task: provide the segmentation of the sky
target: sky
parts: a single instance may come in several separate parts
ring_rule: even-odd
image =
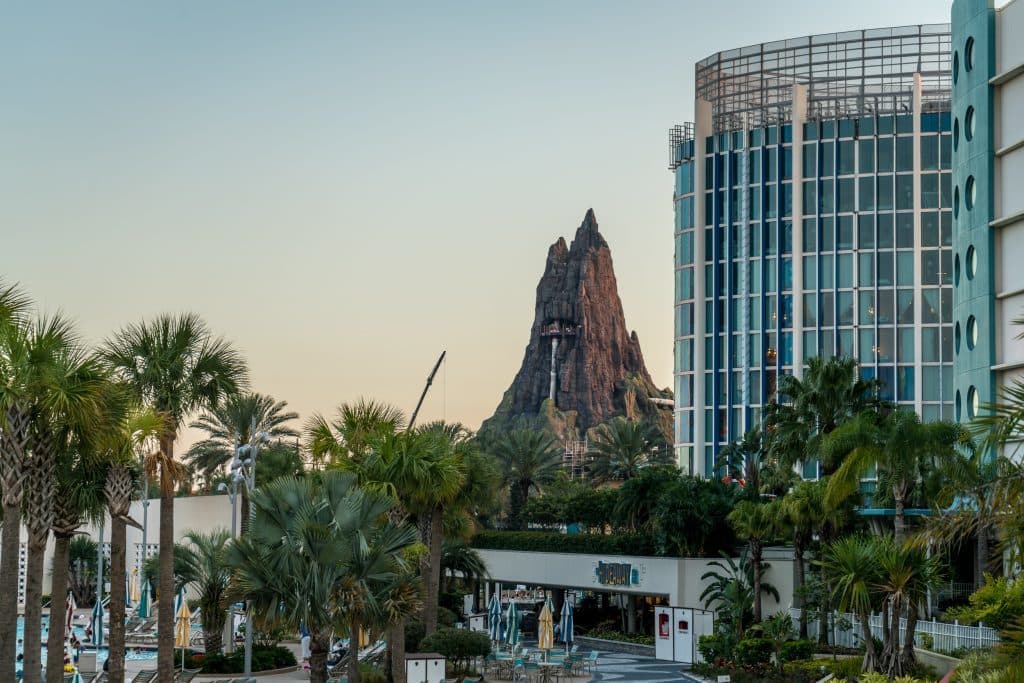
[[[650,372],[659,386],[672,385],[672,177],[668,169],[667,129],[693,117],[693,63],[719,50],[804,35],[892,25],[948,22],[947,0],[602,2],[264,2],[7,2],[0,3],[0,278],[21,284],[47,313],[60,310],[75,318],[85,339],[98,344],[123,325],[162,312],[194,311],[245,353],[254,389],[287,401],[299,414],[331,413],[339,403],[369,396],[411,412],[436,357],[447,348],[447,357],[420,417],[462,422],[473,428],[492,413],[521,363],[548,246],[560,236],[570,237],[591,206],[611,247],[628,327],[637,331]]]

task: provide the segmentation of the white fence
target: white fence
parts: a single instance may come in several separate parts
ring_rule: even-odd
[[[996,630],[982,625],[974,626],[962,625],[958,623],[953,624],[932,620],[917,622],[915,630],[915,642],[920,648],[925,645],[925,641],[931,638],[929,650],[947,652],[963,648],[991,647],[999,643],[999,637]],[[829,640],[832,644],[847,647],[859,647],[862,642],[862,628],[859,620],[852,613],[838,614],[833,613],[829,625],[831,632]],[[882,639],[881,614],[871,615],[869,622],[872,634],[876,638]],[[817,620],[808,620],[808,637],[813,640],[818,638],[819,624]],[[791,608],[790,613],[795,626],[799,623],[800,609]],[[905,636],[906,619],[900,618],[901,639]]]

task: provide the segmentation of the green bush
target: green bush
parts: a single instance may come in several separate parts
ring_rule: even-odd
[[[435,652],[445,656],[456,670],[463,670],[467,668],[469,660],[475,657],[483,657],[490,653],[491,649],[488,634],[461,629],[449,628],[442,628],[433,634],[423,639],[420,645],[420,650],[424,652]]]
[[[204,674],[224,674],[241,673],[244,669],[244,650],[239,650],[229,655],[219,654],[208,655],[198,654],[186,656],[185,663],[185,668],[200,668]],[[252,670],[255,672],[273,670],[293,666],[297,663],[294,655],[289,649],[279,646],[268,647],[254,644],[252,652]]]
[[[730,644],[727,638],[719,634],[701,636],[698,641],[698,650],[705,662],[712,663],[721,660],[728,660],[732,655]]]
[[[798,660],[810,659],[814,652],[814,643],[808,640],[797,640],[793,641],[788,641],[782,644],[781,651],[781,658],[783,662],[788,662]]]
[[[438,608],[438,624],[442,627],[454,627],[454,626],[458,620],[456,613],[446,607],[440,606]]]
[[[382,670],[372,665],[364,663],[359,664],[360,679],[361,683],[388,683],[388,678]]]
[[[416,621],[410,621],[405,624],[405,646],[406,652],[411,653],[419,652],[421,642],[425,636],[425,627],[422,622]]]
[[[1024,581],[1017,580],[1011,581],[1003,577],[996,578],[986,574],[983,585],[970,595],[968,605],[949,608],[942,616],[943,620],[949,622],[958,621],[963,624],[972,624],[980,622],[1000,631],[1024,615]]]
[[[831,660],[825,660],[825,665],[829,672],[835,675],[838,680],[846,679],[854,682],[860,675],[863,661],[861,657],[850,657],[850,658]]]
[[[770,662],[774,651],[774,645],[771,640],[763,638],[742,639],[736,646],[734,652],[734,659],[736,663],[744,665],[753,665],[766,663]]]
[[[609,628],[597,628],[589,630],[586,634],[586,637],[645,645],[654,646],[654,637],[649,635],[639,634],[628,634]]]
[[[536,531],[484,531],[476,534],[470,543],[473,547],[483,549],[573,553],[589,553],[611,555],[632,555],[653,556],[657,555],[655,542],[652,536],[645,534],[586,534],[570,535],[552,532]]]

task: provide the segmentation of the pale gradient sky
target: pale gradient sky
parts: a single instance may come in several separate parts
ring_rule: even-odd
[[[667,128],[692,117],[693,63],[718,50],[808,34],[891,25],[948,21],[948,0],[604,2],[343,3],[339,2],[6,2],[0,3],[0,276],[23,284],[46,310],[62,309],[75,317],[87,338],[98,342],[124,323],[162,311],[194,310],[246,352],[255,389],[286,400],[304,416],[367,395],[411,411],[437,353],[447,347],[449,360],[424,408],[423,419],[446,417],[475,427],[494,409],[521,362],[547,248],[560,234],[569,237],[591,205],[612,250],[628,326],[638,332],[648,366],[659,386],[672,384],[672,178],[667,169]]]

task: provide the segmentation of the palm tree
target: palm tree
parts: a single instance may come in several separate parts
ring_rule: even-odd
[[[238,445],[249,443],[255,434],[264,433],[272,439],[295,438],[299,432],[286,424],[298,418],[298,413],[286,411],[287,401],[275,401],[272,397],[257,393],[245,393],[230,396],[221,404],[211,408],[190,424],[191,428],[203,430],[208,436],[193,445],[184,456],[185,461],[206,478],[223,469],[232,459]],[[247,494],[243,490],[242,520],[247,520]]]
[[[820,451],[822,439],[838,427],[863,412],[881,410],[886,404],[878,398],[879,381],[861,379],[857,360],[850,358],[828,358],[815,357],[808,360],[808,367],[801,378],[784,374],[779,380],[779,403],[769,403],[765,410],[763,437],[769,454],[785,468],[792,468],[799,464],[820,460],[823,476],[831,475],[840,464],[830,459],[822,459]]]
[[[951,475],[964,469],[965,460],[957,449],[970,443],[967,432],[957,424],[942,422],[922,423],[915,412],[899,408],[881,417],[873,413],[864,413],[836,429],[824,440],[821,451],[826,458],[842,463],[828,484],[826,502],[832,506],[857,491],[862,478],[874,468],[891,488],[895,508],[894,521],[896,543],[901,543],[906,537],[905,504],[912,489],[919,480],[922,470],[927,464]]]
[[[920,610],[924,607],[930,590],[938,587],[941,572],[938,558],[930,556],[923,545],[904,544],[887,537],[876,541],[877,551],[877,561],[882,574],[878,587],[884,597],[886,608],[881,611],[885,645],[882,656],[882,671],[892,679],[908,674],[916,668],[914,636]],[[906,616],[905,634],[901,642],[900,618]]]
[[[486,580],[489,576],[489,571],[479,552],[463,542],[448,541],[444,540],[441,564],[443,577],[446,581],[444,585],[445,590],[449,587],[447,581],[449,576],[453,579],[458,574],[466,584],[474,587],[473,591],[475,595],[475,586],[482,580]]]
[[[238,352],[224,340],[213,336],[199,317],[191,313],[177,316],[165,315],[124,328],[106,344],[102,356],[140,404],[149,407],[164,418],[164,430],[159,439],[160,449],[156,457],[147,461],[146,466],[155,475],[159,468],[161,497],[159,542],[160,548],[159,594],[163,603],[158,614],[158,669],[160,683],[170,683],[174,674],[174,615],[168,601],[173,593],[174,498],[176,481],[183,467],[173,458],[178,429],[195,410],[213,408],[238,391],[246,380],[246,369]]]
[[[807,604],[805,591],[806,583],[806,570],[805,553],[811,542],[819,521],[824,519],[824,489],[821,482],[801,481],[782,499],[782,512],[792,533],[797,573],[794,593],[798,600],[800,609],[799,624],[799,637],[806,640],[808,633]]]
[[[501,467],[505,485],[509,486],[510,494],[510,508],[509,517],[513,528],[526,529],[526,522],[522,515],[522,510],[532,491],[540,491],[542,485],[553,481],[562,466],[562,454],[555,444],[554,440],[539,431],[521,429],[510,431],[500,435],[488,444],[491,454],[496,457]]]
[[[227,549],[231,539],[230,532],[225,529],[215,529],[207,533],[190,530],[184,534],[185,544],[176,544],[174,549],[181,585],[192,587],[197,594],[206,654],[216,654],[222,652],[222,639],[226,618],[227,599],[231,570],[227,560]]]
[[[850,535],[842,538],[825,547],[820,564],[825,575],[833,588],[838,608],[843,611],[851,612],[857,617],[862,629],[861,637],[865,648],[862,671],[874,671],[879,663],[868,619],[878,603],[878,587],[883,579],[879,558],[877,538]]]
[[[59,316],[30,321],[24,319],[0,323],[0,428],[4,433],[4,447],[0,449],[0,466],[3,470],[3,535],[0,544],[1,589],[0,603],[17,598],[17,551],[20,521],[24,518],[28,531],[25,597],[25,681],[39,683],[41,667],[41,594],[44,554],[53,517],[53,485],[58,444],[69,425],[89,423],[99,413],[103,380],[96,364],[85,353],[68,321]],[[5,614],[0,616],[0,671],[7,670],[6,658],[10,656],[10,671],[14,670],[14,622]],[[8,575],[7,563],[15,562],[13,573]],[[7,628],[11,628],[10,641],[5,637]]]
[[[647,422],[629,420],[620,415],[599,427],[591,449],[593,459],[590,466],[590,475],[597,483],[612,480],[627,480],[636,476],[643,467],[651,465],[662,465],[675,463],[671,453],[665,446],[663,437],[657,427]]]
[[[753,620],[752,606],[756,601],[753,587],[755,574],[762,573],[765,567],[763,561],[759,567],[755,567],[748,549],[744,549],[737,561],[722,552],[722,559],[709,562],[710,569],[701,576],[701,581],[710,581],[699,596],[704,603],[705,608],[715,605],[717,617],[725,627],[733,645],[743,639],[747,628]],[[765,593],[779,600],[779,593],[771,583],[760,581],[760,593]]]
[[[750,562],[753,569],[752,583],[753,603],[753,617],[755,622],[760,622],[762,618],[762,609],[761,588],[763,572],[763,551],[765,542],[777,534],[780,515],[779,503],[762,504],[749,501],[740,501],[728,515],[728,519],[739,537],[747,541],[750,553]]]
[[[348,625],[357,643],[360,625],[384,622],[395,605],[414,600],[415,582],[410,583],[404,552],[415,541],[416,531],[407,525],[393,523],[386,518],[395,501],[390,497],[358,487],[352,473],[326,471],[318,482],[311,478],[281,478],[258,489],[253,496],[254,519],[249,534],[229,546],[228,561],[234,567],[238,591],[251,599],[256,613],[297,630],[302,623],[311,633],[311,682],[326,682],[326,662],[332,631],[340,624]],[[357,657],[351,657],[350,681],[358,682]]]
[[[329,463],[339,464],[350,459],[360,460],[366,453],[372,440],[381,434],[396,433],[404,429],[406,422],[404,414],[399,409],[371,400],[361,399],[354,403],[344,403],[340,405],[334,419],[330,420],[319,414],[315,414],[305,424],[306,444],[314,462],[322,464]]]

